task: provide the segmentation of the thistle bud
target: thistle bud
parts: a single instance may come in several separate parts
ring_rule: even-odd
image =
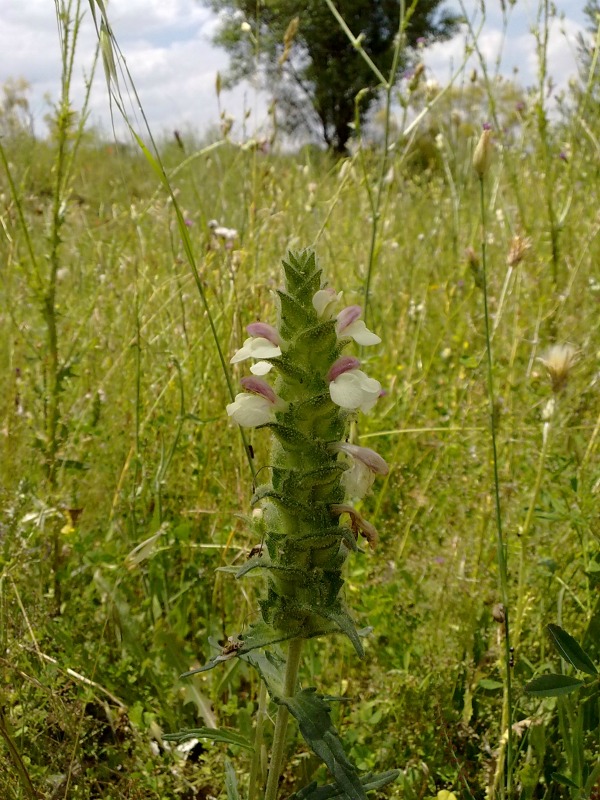
[[[491,161],[492,149],[491,132],[490,128],[484,127],[478,143],[475,149],[472,164],[480,179],[488,172]]]

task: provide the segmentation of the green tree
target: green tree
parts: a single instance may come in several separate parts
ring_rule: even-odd
[[[224,47],[232,57],[226,84],[232,85],[245,78],[258,75],[262,87],[271,93],[281,111],[280,120],[286,132],[320,138],[335,152],[343,152],[351,135],[356,93],[366,88],[373,90],[360,102],[363,118],[379,94],[375,76],[341,29],[323,0],[202,0],[220,15],[221,23],[214,38],[215,43]],[[399,28],[400,6],[399,0],[336,0],[336,7],[354,34],[361,35],[362,46],[384,75],[391,70],[395,38]],[[406,50],[398,66],[399,73],[407,68],[414,48],[451,35],[458,20],[440,8],[444,0],[415,0],[407,3]]]

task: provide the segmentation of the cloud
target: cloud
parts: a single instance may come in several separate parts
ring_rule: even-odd
[[[108,5],[109,19],[153,131],[158,132],[189,128],[201,132],[219,123],[219,108],[215,90],[216,74],[227,70],[228,55],[212,46],[210,42],[217,18],[198,0],[112,0]],[[46,96],[56,103],[60,92],[61,61],[54,4],[46,0],[28,0],[20,3],[0,2],[0,82],[19,77],[27,78],[32,87],[30,102],[38,133],[43,130],[43,118],[50,108]],[[501,73],[508,75],[518,68],[518,79],[525,85],[535,85],[537,70],[535,39],[528,29],[536,20],[528,18],[526,5],[518,2],[512,10],[506,37],[503,37],[500,4],[490,3],[487,17],[479,38],[479,48],[493,74],[495,61],[502,47]],[[573,11],[568,0],[556,4],[569,12],[563,22],[556,18],[551,25],[548,50],[548,65],[556,86],[564,89],[575,70],[575,41],[585,22],[580,10]],[[84,75],[90,72],[97,37],[89,7],[82,3],[83,15],[72,87],[72,101],[75,108],[81,107],[85,91]],[[454,40],[434,45],[426,51],[425,61],[431,76],[443,84],[463,61],[468,35],[464,29]],[[221,95],[221,106],[241,122],[245,107],[249,106],[255,111],[246,125],[250,132],[266,118],[267,99],[246,85]],[[103,72],[99,66],[91,98],[90,113],[92,121],[110,135],[111,127],[108,98]],[[465,6],[476,29],[479,24],[479,2],[465,0]],[[117,117],[115,121],[119,137],[125,129]],[[478,66],[476,55],[470,55],[469,67]]]
[[[108,6],[109,19],[142,105],[154,132],[186,127],[201,132],[219,123],[219,108],[215,89],[217,72],[227,70],[228,55],[210,44],[210,37],[215,25],[215,16],[196,0],[113,0]],[[47,0],[28,0],[27,3],[2,4],[0,8],[0,52],[4,53],[0,65],[0,82],[19,77],[27,78],[32,87],[30,103],[38,133],[43,130],[43,117],[51,109],[47,97],[54,103],[59,99],[61,64],[57,23],[53,4]],[[75,108],[81,107],[85,93],[85,76],[90,74],[97,36],[89,9],[83,4],[85,10],[81,24],[72,87],[72,103]],[[99,63],[90,102],[90,120],[110,136],[111,126],[108,95],[102,68]],[[241,118],[245,97],[253,93],[247,85],[230,92],[223,92],[220,105],[237,118]],[[115,127],[119,136],[125,134],[126,126],[116,117]],[[267,104],[262,99],[257,105],[260,118]]]

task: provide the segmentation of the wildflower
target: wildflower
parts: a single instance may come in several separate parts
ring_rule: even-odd
[[[371,378],[359,369],[360,361],[352,356],[343,356],[334,363],[328,372],[329,388],[331,398],[334,403],[342,408],[353,410],[361,409],[365,414],[374,406],[382,391],[381,384],[376,380]]]
[[[363,321],[359,319],[362,313],[361,307],[357,305],[353,305],[345,308],[337,315],[336,332],[339,338],[351,338],[360,345],[367,346],[378,344],[381,342],[381,338],[368,329]]]
[[[273,366],[268,362],[263,360],[279,357],[282,353],[281,348],[282,340],[277,329],[266,323],[257,322],[249,324],[246,329],[250,336],[231,358],[230,363],[235,364],[250,358],[259,360],[249,370],[255,375],[262,375],[267,374]]]
[[[218,220],[209,220],[208,226],[211,230],[214,237],[223,240],[226,245],[232,243],[238,237],[238,230],[219,225]]]
[[[577,351],[571,344],[557,344],[550,347],[543,356],[539,359],[546,369],[550,379],[553,393],[559,393],[566,385],[570,372],[577,360]]]
[[[373,525],[363,518],[355,508],[348,504],[343,503],[341,504],[333,504],[329,507],[333,514],[340,516],[343,514],[349,514],[351,529],[355,536],[362,535],[373,549],[377,543],[379,537],[377,531]]]
[[[333,319],[335,315],[334,308],[342,298],[343,292],[336,293],[334,289],[330,288],[317,290],[312,299],[312,304],[316,312],[319,319],[325,321]]]
[[[480,179],[484,177],[488,170],[491,162],[492,148],[491,133],[491,129],[485,125],[482,133],[474,152],[472,164]]]
[[[241,382],[248,393],[237,393],[234,402],[227,405],[226,411],[233,421],[244,427],[256,427],[266,424],[271,421],[274,411],[283,409],[287,404],[278,397],[272,388],[263,379],[256,377],[244,377]]]
[[[387,475],[389,471],[388,465],[380,455],[371,449],[345,442],[332,444],[331,449],[335,452],[343,452],[352,458],[352,464],[343,474],[341,480],[347,496],[357,500],[361,499],[368,493],[377,475]]]

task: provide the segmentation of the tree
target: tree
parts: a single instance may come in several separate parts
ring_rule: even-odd
[[[258,74],[262,87],[270,92],[283,113],[282,125],[289,133],[315,135],[335,151],[342,154],[351,135],[357,93],[366,88],[372,89],[361,102],[360,109],[363,119],[376,99],[380,89],[372,72],[336,21],[324,0],[202,0],[221,16],[221,23],[214,38],[215,43],[224,47],[232,55],[227,85]],[[362,46],[384,75],[388,75],[393,63],[394,42],[398,32],[400,9],[399,0],[336,0],[336,7],[354,34],[361,35]],[[407,68],[414,48],[451,35],[457,25],[457,18],[439,9],[444,0],[415,0],[412,4],[407,0],[406,48],[398,66],[399,73]]]

